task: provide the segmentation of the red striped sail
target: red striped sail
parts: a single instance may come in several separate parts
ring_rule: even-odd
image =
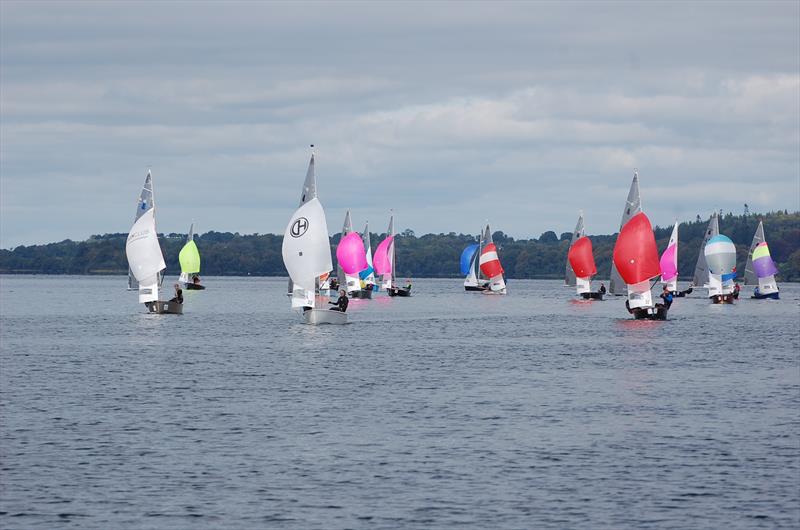
[[[622,228],[614,248],[613,259],[615,266],[626,284],[633,285],[654,278],[660,274],[660,267],[657,246],[650,221],[644,213],[639,213],[630,219]]]
[[[494,243],[489,243],[483,248],[479,262],[481,271],[489,278],[501,275],[504,271],[499,260],[496,247]]]
[[[587,278],[593,276],[597,273],[596,265],[594,260],[591,241],[588,237],[583,236],[576,241],[569,250],[568,255],[569,262],[576,276],[580,278]]]

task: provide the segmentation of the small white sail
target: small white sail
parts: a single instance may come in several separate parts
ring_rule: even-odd
[[[284,234],[282,249],[283,260],[293,284],[292,297],[292,307],[314,307],[315,285],[318,277],[326,273],[332,269],[332,264],[326,219],[322,205],[315,196],[300,206],[291,217]]]
[[[131,229],[126,244],[126,254],[131,272],[139,285],[139,301],[143,303],[158,300],[158,274],[166,267],[158,240],[155,224],[154,209],[151,207],[140,216]]]

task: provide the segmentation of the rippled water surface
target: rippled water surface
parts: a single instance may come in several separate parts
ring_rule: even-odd
[[[440,528],[565,528],[584,527],[765,528],[800,527],[800,285],[784,285],[780,302],[743,300],[733,306],[712,306],[702,297],[676,300],[667,323],[630,321],[620,298],[590,303],[571,301],[571,292],[554,281],[511,281],[506,298],[463,292],[459,280],[418,280],[412,299],[352,300],[349,326],[305,327],[289,309],[283,278],[206,278],[207,292],[187,292],[184,316],[148,316],[120,277],[5,277],[0,278],[0,392],[0,525],[4,528]]]

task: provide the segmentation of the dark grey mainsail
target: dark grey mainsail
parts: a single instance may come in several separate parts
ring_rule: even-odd
[[[572,236],[569,248],[571,249],[575,242],[581,237],[585,235],[584,221],[582,212],[580,212],[578,221],[574,230]],[[565,277],[565,285],[567,286],[576,287],[576,276],[567,258],[566,262]]]
[[[145,180],[137,205],[134,220],[134,225],[144,213],[154,206],[154,198],[151,171],[148,170]],[[128,290],[138,290],[138,283],[129,267],[128,276]],[[162,276],[159,272],[159,286],[161,283]]]
[[[716,212],[711,215],[704,238],[700,247],[692,282],[692,287],[702,287],[708,283],[708,269],[705,256],[705,249],[706,245],[711,238],[719,234],[719,229],[717,213]]]
[[[753,267],[753,252],[757,245],[765,241],[765,237],[763,227],[763,222],[759,221],[757,229],[755,233],[748,252],[748,258],[746,264],[744,277],[746,285],[759,285],[758,278]]]
[[[634,169],[634,173],[620,224],[620,231],[625,224],[634,216],[642,211],[639,188],[638,169]],[[623,295],[627,294],[627,290],[626,285],[612,260],[612,265],[610,275],[610,282],[608,292],[615,295]]]
[[[298,207],[317,197],[317,190],[315,172],[315,165],[314,144],[311,145],[312,152],[311,156]],[[292,296],[293,290],[293,283],[291,279],[289,279],[288,286],[288,295]]]

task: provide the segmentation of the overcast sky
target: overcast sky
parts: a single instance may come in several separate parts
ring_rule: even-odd
[[[359,230],[368,219],[374,232],[384,231],[390,207],[395,210],[398,228],[418,232],[477,232],[484,221],[514,237],[538,237],[544,230],[571,231],[582,208],[589,233],[615,233],[634,168],[639,167],[643,206],[654,224],[666,225],[720,208],[740,213],[746,201],[754,211],[800,208],[800,2],[644,2],[386,3],[40,2],[0,1],[0,246],[4,248],[129,230],[147,167],[153,168],[159,231],[184,233],[194,218],[200,231],[282,232],[298,200],[312,142],[317,145],[318,186],[331,232],[338,232],[348,207]]]

